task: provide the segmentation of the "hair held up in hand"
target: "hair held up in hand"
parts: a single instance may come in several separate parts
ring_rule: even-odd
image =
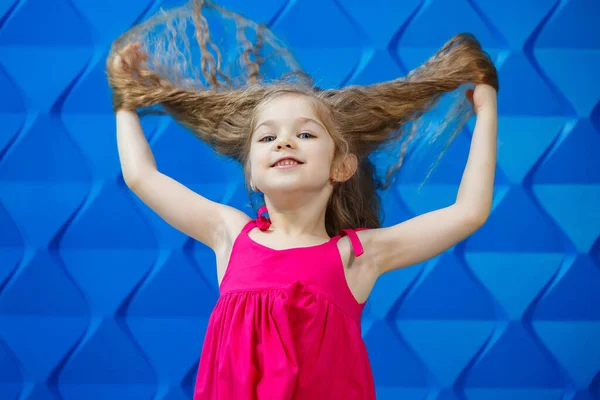
[[[319,112],[329,120],[336,147],[336,157],[351,153],[358,157],[359,165],[357,173],[347,181],[336,183],[326,214],[326,228],[330,235],[336,235],[341,229],[361,227],[374,228],[380,226],[380,206],[376,190],[386,188],[402,163],[409,144],[419,133],[419,120],[438,103],[443,95],[456,91],[465,85],[488,84],[498,90],[498,79],[495,66],[472,34],[459,34],[449,40],[426,62],[406,75],[390,81],[364,86],[351,86],[324,90],[316,87],[292,55],[267,28],[207,1],[192,0],[186,6],[159,13],[128,31],[115,41],[107,61],[107,75],[113,94],[114,110],[125,109],[167,113],[220,154],[233,158],[246,167],[253,119],[257,109],[264,101],[284,93],[295,93],[312,98]],[[445,115],[433,136],[452,126],[447,142],[451,141],[473,113],[469,100],[463,95]],[[394,163],[378,178],[370,154],[389,147],[398,149]],[[231,34],[213,38],[210,26],[231,27]]]

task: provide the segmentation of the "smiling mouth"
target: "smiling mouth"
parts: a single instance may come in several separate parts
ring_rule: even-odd
[[[272,166],[274,168],[289,168],[296,167],[303,164],[302,162],[292,159],[285,159],[280,161],[279,161]]]

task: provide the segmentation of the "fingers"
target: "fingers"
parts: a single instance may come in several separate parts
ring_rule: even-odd
[[[148,57],[146,53],[141,50],[142,44],[140,41],[135,43],[131,43],[127,45],[115,54],[112,65],[113,68],[124,72],[129,72],[137,67],[141,64],[147,61]]]
[[[141,46],[142,46],[141,42],[137,42],[129,44],[122,50],[119,53],[133,61],[143,62],[147,60],[147,54],[141,50]]]
[[[474,106],[474,97],[473,99],[474,91],[471,89],[469,89],[465,91],[465,95],[468,100],[470,103],[473,108]]]
[[[473,97],[474,91],[471,89],[467,89],[469,90],[466,90],[465,94],[468,99],[472,102],[473,102]]]

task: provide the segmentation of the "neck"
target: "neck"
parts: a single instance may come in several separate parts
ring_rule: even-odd
[[[325,227],[325,216],[328,197],[320,196],[293,200],[289,199],[272,199],[265,196],[265,201],[271,222],[270,231],[277,231],[286,236],[300,236],[329,237]]]

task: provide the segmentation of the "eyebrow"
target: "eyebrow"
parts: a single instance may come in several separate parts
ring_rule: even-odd
[[[305,117],[300,117],[296,120],[304,124],[305,123],[311,123],[315,124],[319,126],[326,131],[327,131],[327,129],[323,124],[316,120],[311,118]],[[255,130],[258,130],[258,128],[264,125],[265,126],[273,126],[277,124],[275,120],[267,120],[256,126]]]

